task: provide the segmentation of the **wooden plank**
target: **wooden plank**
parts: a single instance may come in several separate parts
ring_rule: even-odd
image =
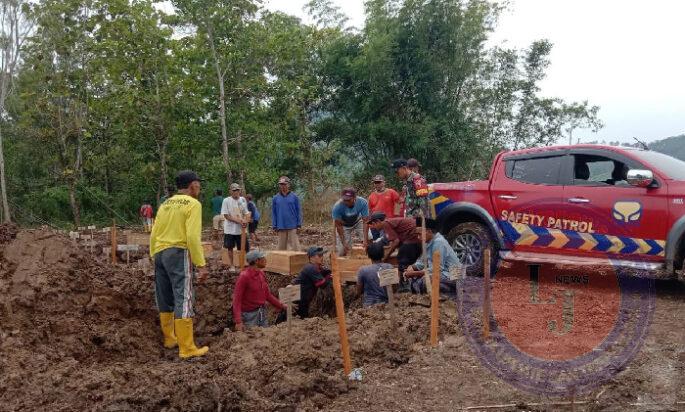
[[[366,251],[362,245],[353,245],[353,246],[350,252],[349,257],[354,258],[366,258],[367,256]]]
[[[150,234],[148,233],[130,233],[126,235],[126,243],[129,244],[135,244],[143,246],[149,246],[150,240]]]
[[[347,282],[357,282],[357,272],[362,266],[371,265],[372,263],[369,258],[362,258],[342,257],[337,259],[339,268],[341,281],[344,283]]]
[[[304,265],[308,264],[308,258],[306,252],[292,251],[266,251],[267,266],[265,270],[270,272],[293,276],[299,274]]]
[[[212,254],[214,251],[214,247],[212,242],[202,242],[202,245],[204,254],[206,257],[212,255]]]

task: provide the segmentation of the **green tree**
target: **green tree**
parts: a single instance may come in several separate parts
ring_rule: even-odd
[[[260,82],[263,77],[263,71],[251,52],[254,49],[258,50],[258,39],[255,35],[258,24],[253,20],[259,8],[259,2],[255,0],[228,1],[224,0],[172,0],[178,14],[178,23],[186,26],[187,30],[193,33],[202,56],[208,67],[213,68],[217,90],[216,94],[221,135],[221,149],[226,183],[230,184],[233,180],[232,168],[230,164],[229,151],[230,140],[228,135],[227,114],[227,104],[232,99],[236,99],[253,97],[252,84],[242,87],[246,83]],[[234,137],[239,152],[242,148],[242,133],[238,131]]]

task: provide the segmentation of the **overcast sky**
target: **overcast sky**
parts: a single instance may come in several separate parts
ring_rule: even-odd
[[[544,95],[574,101],[588,100],[592,104],[601,106],[600,117],[606,125],[599,133],[593,134],[589,131],[576,131],[574,136],[580,137],[581,141],[608,140],[632,141],[633,136],[649,141],[685,133],[685,0],[653,0],[649,1],[625,0],[513,0],[511,8],[502,18],[492,42],[523,49],[536,39],[547,38],[554,43],[548,77],[542,85]],[[364,21],[363,0],[334,0],[349,17],[352,25],[361,28]],[[306,0],[265,0],[266,7],[306,18],[303,9]]]

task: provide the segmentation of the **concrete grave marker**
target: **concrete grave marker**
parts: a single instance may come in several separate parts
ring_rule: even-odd
[[[140,249],[139,245],[135,244],[128,244],[124,245],[118,245],[117,248],[118,251],[124,251],[126,252],[126,256],[127,264],[131,263],[130,262],[130,252],[132,251],[136,252]]]

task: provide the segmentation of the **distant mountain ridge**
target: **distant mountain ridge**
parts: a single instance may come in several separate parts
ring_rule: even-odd
[[[653,142],[648,144],[649,149],[672,156],[681,160],[685,161],[685,134],[682,135],[669,137],[664,139]],[[590,144],[604,144],[614,146],[634,147],[639,148],[643,146],[638,143],[621,143],[618,141],[613,142],[599,141],[587,142]]]
[[[653,142],[648,145],[651,150],[657,151],[677,158],[685,161],[685,134],[681,135],[675,136]]]

